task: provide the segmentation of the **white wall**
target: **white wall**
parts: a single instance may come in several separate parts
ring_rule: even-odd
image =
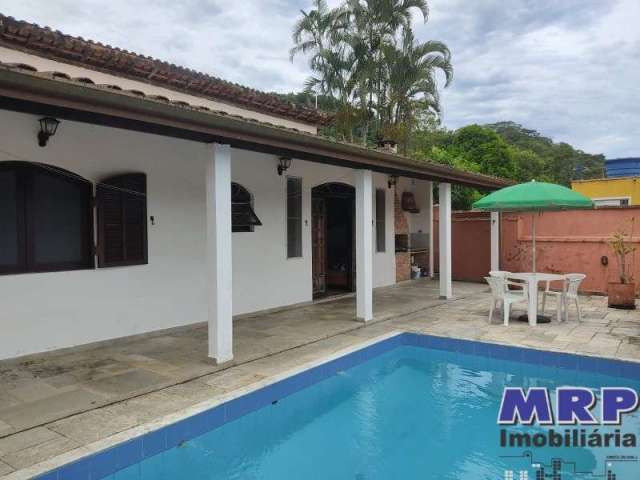
[[[46,148],[38,147],[36,141],[37,117],[0,111],[0,160],[23,160],[53,164],[65,168],[93,181],[121,172],[140,171],[147,173],[148,189],[148,214],[155,216],[156,226],[148,225],[149,265],[73,271],[0,276],[0,358],[47,350],[191,323],[205,321],[204,218],[205,201],[203,147],[196,143],[68,122],[61,122],[57,135],[50,140]]]
[[[410,233],[430,233],[430,228],[428,222],[428,216],[426,211],[429,207],[427,201],[427,189],[429,182],[423,180],[400,177],[397,183],[397,189],[399,200],[402,196],[402,192],[407,191],[413,192],[417,207],[420,209],[420,213],[403,212],[408,222]]]
[[[285,305],[312,301],[311,202],[311,188],[327,182],[338,182],[354,185],[354,170],[294,159],[290,168],[283,177],[276,174],[277,160],[274,156],[257,154],[245,151],[232,150],[232,178],[250,191],[254,198],[254,210],[264,225],[255,227],[255,232],[233,233],[234,314],[238,314]],[[303,257],[287,259],[286,244],[286,175],[301,177],[303,184]],[[392,191],[387,189],[387,176],[374,173],[374,191],[372,201],[375,202],[375,188],[384,188],[386,192],[386,253],[373,253],[374,288],[395,283],[395,265],[393,219],[393,202]]]
[[[0,359],[204,321],[206,314],[204,147],[198,143],[64,121],[45,149],[37,146],[38,116],[0,111],[0,160],[21,160],[53,164],[74,172],[94,182],[117,173],[141,170],[148,175],[148,215],[155,217],[155,225],[148,225],[149,265],[73,271],[0,276]],[[232,178],[250,190],[254,197],[255,211],[263,223],[254,233],[233,233],[233,261],[234,315],[312,300],[311,257],[311,188],[328,181],[339,181],[353,185],[353,170],[294,160],[288,174],[303,177],[303,258],[286,259],[285,198],[286,179],[276,174],[276,157],[232,149]],[[395,258],[393,244],[393,197],[387,189],[387,252],[374,254],[374,287],[395,283]],[[375,186],[386,189],[386,175],[374,174]]]

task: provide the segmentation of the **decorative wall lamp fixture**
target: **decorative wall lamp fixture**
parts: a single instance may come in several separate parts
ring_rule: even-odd
[[[287,171],[291,164],[292,160],[291,158],[287,157],[279,157],[279,164],[277,168],[278,174],[280,177],[283,173]]]
[[[390,189],[397,184],[397,179],[399,178],[395,175],[390,175],[388,178],[388,188]]]
[[[50,137],[54,136],[58,127],[60,123],[57,119],[50,117],[44,117],[39,120],[40,126],[40,130],[37,137],[38,139],[38,143],[40,147],[45,147]]]

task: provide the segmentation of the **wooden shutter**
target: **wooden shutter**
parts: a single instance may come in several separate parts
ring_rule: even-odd
[[[147,251],[147,216],[146,175],[142,172],[115,176],[104,180],[96,186],[96,202],[98,221],[98,266],[103,267],[147,264],[148,260]]]

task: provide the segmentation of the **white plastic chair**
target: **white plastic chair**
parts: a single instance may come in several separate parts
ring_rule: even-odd
[[[511,273],[507,271],[493,270],[489,272],[489,276],[500,278],[506,280],[506,277]],[[505,291],[509,290],[505,281],[504,286]]]
[[[545,290],[543,291],[542,302],[541,314],[544,315],[546,306],[547,297],[555,297],[556,301],[557,315],[557,321],[559,322],[563,320],[563,311],[565,307],[565,298],[567,278],[565,277],[562,281],[562,291],[555,291],[551,290],[551,284],[554,282],[559,282],[560,280],[553,281],[547,280]]]
[[[489,272],[489,275],[492,277],[506,277],[512,272],[496,270],[493,270]]]
[[[573,301],[576,307],[578,319],[578,323],[582,321],[581,308],[580,310],[578,290],[582,282],[586,277],[586,274],[577,273],[566,275],[566,292],[564,296],[564,307],[565,319],[568,320],[569,316],[569,304]]]
[[[492,301],[489,314],[489,323],[493,320],[494,309],[499,308],[499,305],[502,305],[504,326],[508,326],[511,307],[513,303],[528,303],[528,297],[527,290],[522,284],[509,281],[506,276],[490,276],[485,278],[491,289],[492,297]],[[510,285],[518,288],[514,290],[509,290]]]

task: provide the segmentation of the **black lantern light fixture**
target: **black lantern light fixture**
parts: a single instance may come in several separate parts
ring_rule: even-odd
[[[291,164],[292,160],[290,157],[279,157],[279,164],[277,168],[278,174],[279,175],[281,176],[285,171],[287,171]]]
[[[397,175],[390,175],[388,178],[388,188],[390,189],[397,184]]]
[[[51,117],[44,117],[39,120],[40,126],[40,130],[38,133],[38,143],[40,147],[45,147],[50,137],[54,136],[60,122],[56,119]]]

